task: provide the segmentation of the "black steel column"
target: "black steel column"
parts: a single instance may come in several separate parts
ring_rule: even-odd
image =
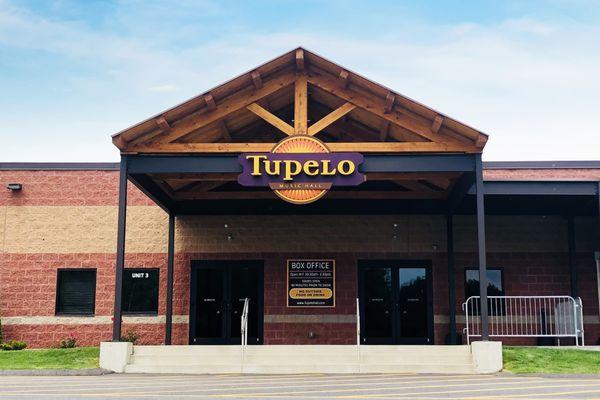
[[[175,229],[175,215],[170,212],[169,217],[168,246],[168,257],[167,280],[166,305],[165,335],[165,345],[171,345],[172,329],[172,317],[173,295],[173,285],[174,263],[174,251]]]
[[[576,266],[575,251],[575,235],[574,218],[571,214],[567,217],[568,243],[569,263],[570,281],[571,297],[578,297],[578,279]]]
[[[454,250],[453,227],[453,215],[449,213],[447,216],[447,260],[448,286],[449,316],[450,344],[457,344],[456,323],[456,294],[455,279]]]
[[[483,180],[483,172],[481,154],[475,155],[475,176],[476,198],[477,232],[478,256],[480,291],[481,336],[484,341],[489,341],[489,326],[487,293],[488,281],[487,277],[486,260],[485,225],[484,195]]]
[[[121,155],[119,183],[118,225],[117,232],[117,249],[115,275],[115,291],[112,341],[121,341],[122,299],[122,285],[124,265],[125,251],[126,218],[127,200],[127,174],[128,176],[127,156]]]
[[[596,237],[596,241],[595,246],[596,244],[596,248],[600,253],[600,180],[597,184],[597,199],[598,213],[598,217],[596,221],[597,222]]]

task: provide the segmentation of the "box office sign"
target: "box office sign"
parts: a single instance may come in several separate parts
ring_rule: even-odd
[[[293,135],[278,142],[269,153],[243,153],[237,158],[242,167],[242,172],[238,177],[238,182],[241,186],[254,187],[268,187],[278,196],[288,202],[296,204],[306,204],[317,200],[323,196],[334,186],[357,186],[365,181],[365,177],[358,169],[364,158],[360,153],[331,153],[327,146],[319,140],[311,136],[301,135]]]
[[[287,261],[287,307],[335,307],[335,260],[301,259],[292,259]]]

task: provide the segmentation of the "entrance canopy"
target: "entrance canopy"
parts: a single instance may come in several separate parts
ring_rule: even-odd
[[[353,188],[335,188],[316,204],[302,207],[303,211],[348,212],[363,210],[365,201],[381,200],[396,205],[402,204],[404,212],[426,211],[463,197],[474,182],[475,164],[488,138],[485,134],[346,69],[302,48],[298,48],[175,107],[114,135],[113,142],[127,159],[127,174],[132,181],[165,209],[178,213],[233,212],[289,212],[290,205],[282,203],[268,188],[246,188],[236,182],[241,169],[236,156],[242,152],[269,152],[280,140],[293,135],[308,135],[319,139],[333,152],[357,152],[365,155],[361,170],[366,176],[366,183]]]
[[[225,213],[229,214],[298,213],[475,213],[475,177],[482,176],[481,153],[489,136],[481,132],[357,74],[302,48],[298,48],[179,105],[114,135],[113,142],[120,150],[123,157],[121,168],[125,176],[170,214]],[[267,187],[243,187],[236,180],[242,169],[237,156],[243,152],[270,152],[279,141],[297,135],[306,135],[319,139],[332,152],[355,152],[363,155],[364,161],[358,168],[367,181],[356,187],[333,187],[323,198],[312,204],[297,206],[283,202]],[[519,213],[538,214],[595,213],[595,203],[599,190],[595,182],[486,182],[484,186],[490,213]]]

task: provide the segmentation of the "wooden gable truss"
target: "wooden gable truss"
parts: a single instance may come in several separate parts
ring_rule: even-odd
[[[310,135],[319,138],[333,151],[347,151],[368,153],[480,153],[485,145],[488,136],[478,131],[369,80],[302,48],[298,48],[203,94],[113,136],[113,142],[123,154],[199,154],[214,153],[267,152],[280,140],[289,135]],[[360,190],[332,190],[327,197],[376,198],[446,198],[458,175],[449,173],[394,176],[383,174],[368,176],[368,184],[361,185]],[[176,199],[261,198],[274,196],[267,190],[240,190],[233,175],[204,176],[159,176],[153,177],[169,195]]]

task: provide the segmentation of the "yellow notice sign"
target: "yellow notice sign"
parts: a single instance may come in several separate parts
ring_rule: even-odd
[[[333,290],[326,288],[317,289],[301,288],[295,288],[290,290],[290,294],[289,294],[292,299],[330,299],[333,295]]]

